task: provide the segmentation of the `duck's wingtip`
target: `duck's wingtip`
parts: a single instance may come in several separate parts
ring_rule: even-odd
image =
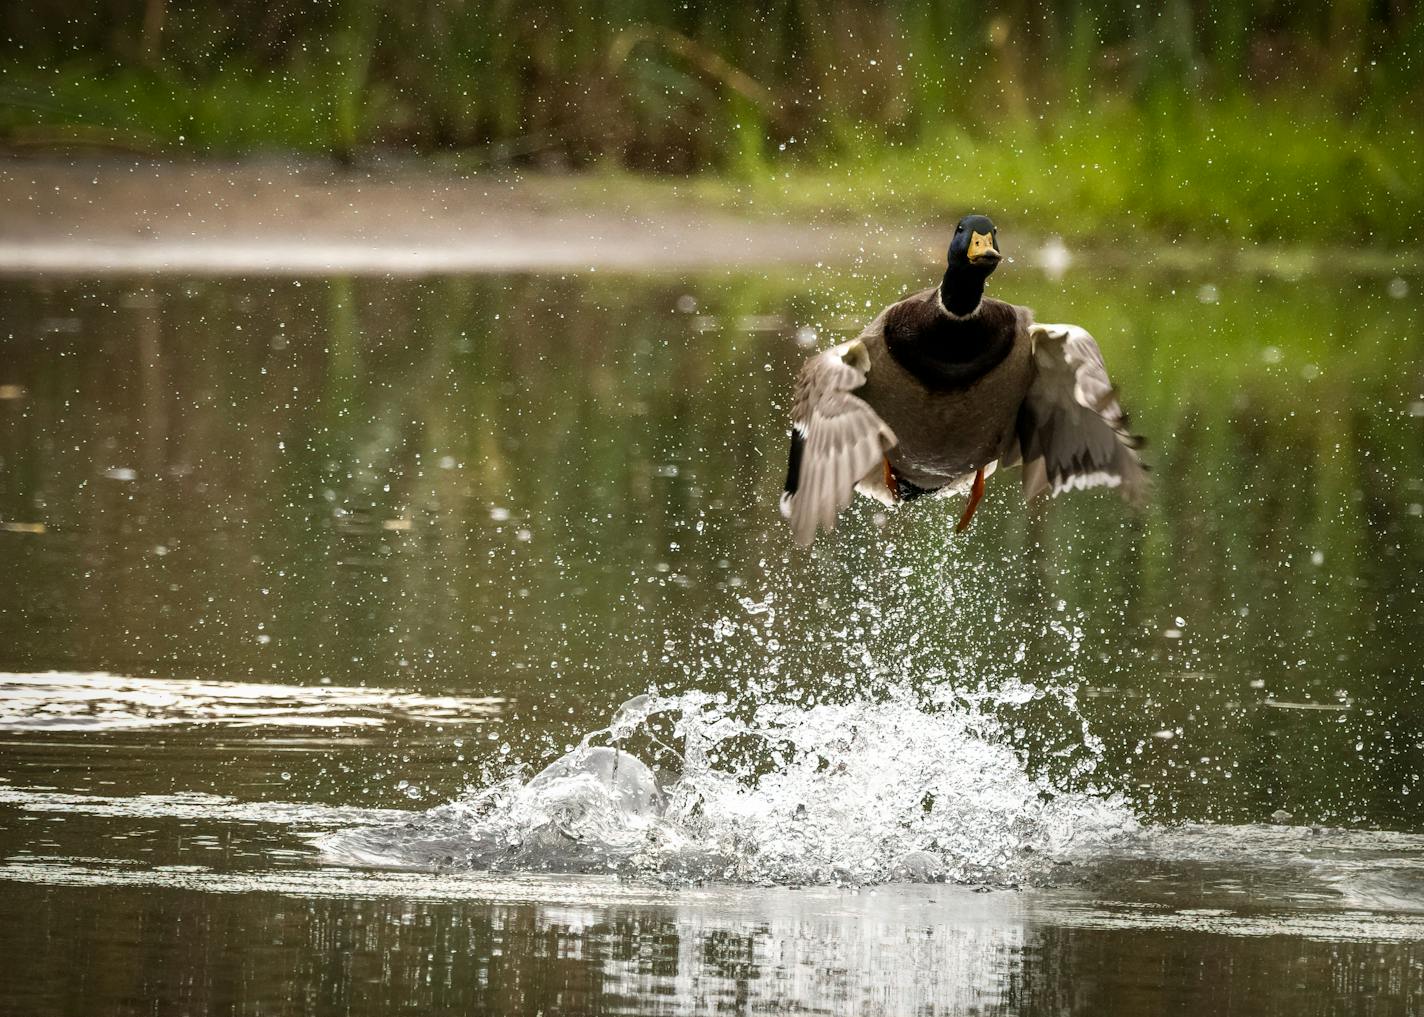
[[[803,547],[810,547],[814,542],[820,527],[815,517],[809,517],[805,511],[798,512],[794,494],[783,492],[779,504],[780,513],[789,522],[793,538],[797,544]]]

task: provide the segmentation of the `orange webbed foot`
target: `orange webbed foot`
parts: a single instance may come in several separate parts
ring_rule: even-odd
[[[981,468],[976,471],[975,479],[972,484],[967,504],[955,528],[955,533],[960,533],[967,529],[983,497],[985,487],[984,472]]]

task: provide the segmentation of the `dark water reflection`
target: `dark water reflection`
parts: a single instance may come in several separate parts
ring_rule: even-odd
[[[112,672],[128,676],[388,688],[500,702],[473,727],[374,728],[314,742],[10,730],[0,776],[11,783],[126,794],[197,791],[380,808],[441,801],[513,760],[542,763],[648,684],[738,690],[749,680],[833,698],[856,686],[856,653],[882,660],[921,635],[953,680],[1001,674],[1072,684],[1104,754],[1092,781],[1125,792],[1143,818],[1262,823],[1282,808],[1299,821],[1423,831],[1424,710],[1419,673],[1424,532],[1424,350],[1418,280],[1301,281],[1076,275],[1059,285],[1017,268],[996,291],[1094,331],[1150,445],[1156,494],[1140,516],[1099,493],[1023,513],[1013,474],[998,478],[969,538],[946,546],[955,505],[916,507],[878,528],[866,503],[814,557],[791,548],[777,516],[787,382],[811,329],[824,346],[918,271],[886,269],[857,275],[256,281],[0,283],[0,569],[0,671]],[[872,914],[838,926],[591,907],[571,917],[546,908],[109,888],[102,891],[5,883],[4,954],[34,959],[48,989],[2,1001],[17,1012],[176,1011],[688,1012],[690,1000],[745,1011],[1406,1013],[1419,996],[1419,957],[1412,946],[1039,925],[1005,911],[981,927],[887,926]],[[104,854],[103,831],[56,826],[42,846],[19,811],[1,805],[6,856]],[[780,627],[759,638],[707,636],[714,621],[779,591]],[[1020,718],[1025,756],[1051,769],[1063,719],[1030,704]],[[871,603],[917,603],[935,604],[867,625],[849,646],[819,637]],[[965,977],[916,995],[915,984],[919,952]],[[91,972],[57,995],[62,970]]]
[[[957,891],[936,910],[906,910],[900,891],[880,890],[835,909],[816,904],[750,914],[703,905],[511,906],[376,900],[304,900],[265,895],[196,895],[110,890],[102,914],[90,906],[56,908],[67,892],[22,887],[9,899],[47,916],[41,941],[64,940],[69,953],[42,957],[43,964],[88,972],[65,991],[11,997],[16,1012],[187,1012],[377,1014],[403,1012],[479,1014],[703,1013],[788,1014],[1119,1014],[1402,1015],[1413,1013],[1424,997],[1418,943],[1325,943],[1288,937],[1223,938],[1200,932],[1156,932],[1043,926],[1020,908]],[[103,924],[117,919],[143,935],[143,965],[112,963],[133,955]]]

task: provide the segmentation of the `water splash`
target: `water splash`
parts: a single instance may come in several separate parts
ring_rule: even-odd
[[[1044,881],[1067,853],[1135,828],[1130,813],[1116,797],[1060,792],[1044,779],[1031,777],[991,714],[955,701],[927,709],[908,695],[808,707],[787,703],[745,709],[723,697],[693,692],[670,696],[646,694],[623,705],[608,728],[590,734],[581,745],[527,782],[514,776],[398,827],[371,827],[325,836],[319,843],[329,862],[395,867],[440,866],[497,870],[624,871],[678,878],[777,884],[877,883],[895,880],[1015,883]],[[597,740],[643,745],[659,770],[618,745],[594,745]]]
[[[1060,605],[1039,610],[1009,602],[1002,576],[929,535],[933,521],[897,519],[881,534],[870,519],[851,519],[848,536],[823,558],[766,560],[761,590],[739,590],[734,608],[681,638],[662,632],[667,682],[621,705],[606,728],[586,734],[575,749],[530,780],[517,773],[397,828],[368,828],[325,837],[319,844],[331,861],[382,866],[439,866],[506,871],[622,871],[689,879],[778,884],[870,884],[902,879],[1014,884],[1047,881],[1068,853],[1136,828],[1125,801],[1094,783],[1103,748],[1078,711],[1073,666],[1084,634]]]

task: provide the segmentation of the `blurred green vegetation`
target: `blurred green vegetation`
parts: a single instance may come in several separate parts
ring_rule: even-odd
[[[906,208],[936,215],[972,204],[1022,213],[1068,235],[1149,227],[1178,237],[1209,229],[1261,240],[1330,239],[1347,229],[1365,243],[1414,243],[1424,208],[1424,56],[1424,5],[1408,0],[1322,3],[1084,0],[1057,5],[911,1],[889,4],[791,0],[755,5],[608,0],[514,3],[503,0],[324,0],[298,5],[259,0],[212,2],[44,0],[0,8],[7,52],[0,59],[0,134],[12,147],[90,145],[225,155],[267,151],[325,154],[347,162],[390,151],[440,153],[462,170],[497,166],[697,174],[718,182],[707,195],[833,214]]]

